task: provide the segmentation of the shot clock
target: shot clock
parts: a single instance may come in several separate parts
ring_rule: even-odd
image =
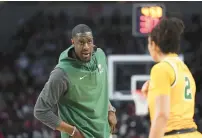
[[[165,16],[165,6],[162,4],[135,4],[133,5],[132,20],[132,31],[134,36],[147,36],[149,32],[150,33],[154,26],[158,23],[161,18]]]

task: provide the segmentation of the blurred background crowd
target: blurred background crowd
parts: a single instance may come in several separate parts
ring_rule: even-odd
[[[132,2],[109,2],[97,3],[84,2],[78,3],[74,2],[69,5],[70,2],[57,4],[53,3],[38,2],[28,3],[5,2],[0,4],[0,18],[2,18],[4,25],[0,27],[5,30],[0,33],[1,38],[0,67],[0,138],[59,138],[59,133],[48,128],[33,117],[33,108],[37,97],[46,82],[51,71],[57,63],[59,55],[62,51],[71,45],[71,29],[76,25],[82,23],[86,24],[92,28],[96,45],[104,50],[107,55],[116,54],[148,54],[147,47],[147,37],[133,37],[132,30]],[[202,66],[201,62],[202,50],[201,40],[202,34],[201,22],[202,12],[191,10],[195,8],[194,2],[189,2],[189,11],[185,13],[187,4],[184,4],[184,11],[182,8],[178,13],[171,11],[178,8],[183,3],[171,4],[167,2],[165,5],[167,9],[166,16],[174,16],[179,17],[185,22],[186,28],[182,38],[182,45],[181,52],[185,58],[185,62],[191,70],[196,81],[197,89],[195,119],[201,132],[202,130],[202,103],[200,99],[202,92],[202,80],[200,79],[202,75]],[[117,113],[118,121],[116,138],[146,138],[149,130],[150,124],[148,116],[137,116],[135,113],[134,101],[115,101],[111,102],[117,109]],[[117,71],[124,72],[123,75],[116,75],[119,89],[124,89],[126,82],[130,84],[126,77],[132,74],[130,71],[136,71],[142,68],[125,68],[122,65]],[[20,17],[14,12],[19,12],[24,9]],[[198,5],[202,6],[202,3],[195,3]],[[17,9],[13,11],[8,7]],[[24,7],[29,7],[25,11]],[[15,28],[11,25],[15,23]],[[27,15],[30,10],[30,16]]]

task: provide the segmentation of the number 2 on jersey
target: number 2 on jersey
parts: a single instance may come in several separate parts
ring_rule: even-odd
[[[192,98],[191,90],[190,81],[188,77],[185,77],[185,87],[184,96],[185,100],[191,100]]]

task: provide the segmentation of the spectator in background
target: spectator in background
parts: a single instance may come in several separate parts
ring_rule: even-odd
[[[201,41],[202,41],[201,37],[202,35],[202,30],[200,18],[200,15],[194,14],[196,15],[192,15],[192,20],[191,18],[192,23],[191,26],[186,28],[185,31],[184,36],[185,40],[187,40],[191,45],[190,49],[188,49],[188,51],[192,51],[192,52],[197,50],[199,46]]]

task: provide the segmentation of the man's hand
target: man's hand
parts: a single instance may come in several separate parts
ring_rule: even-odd
[[[108,114],[108,119],[111,129],[111,131],[112,135],[115,131],[116,126],[117,122],[117,120],[115,112],[111,111],[109,111]]]
[[[84,138],[84,137],[78,129],[76,128],[75,134],[71,137],[73,138]]]
[[[73,131],[74,132],[73,136],[70,138],[84,138],[84,137],[79,130],[75,127],[71,125],[66,123],[63,121],[62,121],[58,127],[56,129],[62,132],[64,132],[70,135],[72,135]]]
[[[141,91],[145,97],[147,97],[149,86],[149,80],[145,82],[142,87]]]

